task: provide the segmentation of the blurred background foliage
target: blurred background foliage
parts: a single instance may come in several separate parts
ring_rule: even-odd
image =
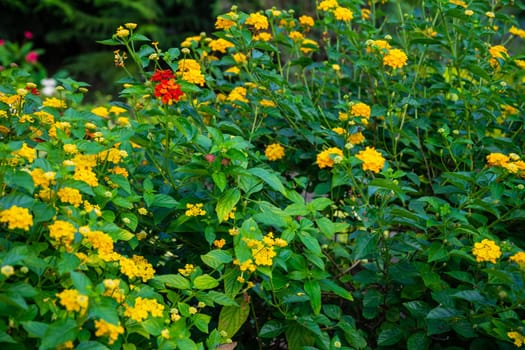
[[[281,9],[292,9],[301,13],[314,15],[316,1],[289,0],[139,0],[0,0],[0,38],[15,42],[23,42],[25,30],[33,33],[34,48],[44,49],[40,61],[47,71],[49,77],[64,77],[69,76],[76,80],[87,82],[92,86],[87,97],[94,101],[109,98],[121,88],[114,83],[125,73],[113,67],[113,54],[109,48],[95,42],[111,36],[119,25],[128,22],[139,23],[138,32],[158,41],[161,48],[178,47],[185,37],[195,35],[201,32],[213,33],[215,20],[218,15],[229,11],[232,5],[237,5],[242,11],[253,11],[274,7]],[[416,0],[404,0],[403,5],[408,10]],[[513,14],[524,19],[524,13]]]

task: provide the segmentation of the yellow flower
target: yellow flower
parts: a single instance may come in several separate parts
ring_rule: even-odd
[[[334,15],[336,19],[341,21],[348,22],[352,20],[353,18],[353,12],[349,9],[342,7],[338,7],[333,10]]]
[[[217,51],[222,53],[226,53],[227,49],[235,47],[235,45],[231,42],[221,38],[218,39],[214,40],[213,40],[209,42],[209,46],[212,51]]]
[[[487,165],[492,166],[503,166],[509,162],[510,158],[507,156],[501,153],[491,153],[486,157],[487,161]]]
[[[336,8],[339,6],[337,1],[335,0],[322,0],[317,7],[317,9],[323,11],[327,11],[331,9]]]
[[[269,33],[265,32],[261,32],[253,36],[252,39],[255,41],[262,41],[267,42],[271,40],[272,40],[272,35]]]
[[[117,326],[104,320],[100,319],[94,321],[95,329],[96,329],[95,336],[99,337],[104,336],[108,336],[108,344],[112,344],[118,339],[119,335],[124,333],[124,329],[119,322]]]
[[[128,29],[132,30],[136,29],[137,25],[138,24],[134,23],[129,22],[131,23],[126,23],[124,26]]]
[[[199,203],[195,204],[187,203],[186,206],[187,209],[185,213],[186,216],[202,216],[206,215],[206,210],[202,209],[203,207],[203,203]]]
[[[496,260],[502,255],[500,247],[493,241],[488,239],[484,239],[480,242],[476,242],[472,251],[473,255],[476,257],[476,261],[480,262],[484,262],[488,261],[489,262],[496,263]]]
[[[200,35],[198,36],[192,36],[185,38],[185,40],[181,43],[180,47],[185,48],[191,47],[194,42],[199,43],[202,38]]]
[[[267,17],[259,13],[251,13],[245,22],[246,25],[250,25],[254,27],[255,29],[259,30],[263,30],[268,29],[269,25]]]
[[[304,35],[301,33],[297,31],[291,31],[289,34],[290,39],[294,40],[295,41],[300,41],[304,40]]]
[[[467,6],[467,5],[464,1],[460,0],[449,0],[449,3],[466,8]]]
[[[334,158],[338,157],[343,157],[343,151],[340,149],[336,147],[332,147],[323,151],[317,155],[316,164],[321,168],[329,167],[333,167],[334,163]]]
[[[271,101],[272,100],[263,99],[261,100],[259,101],[261,102],[259,102],[261,106],[266,107],[274,107],[276,106],[275,102]]]
[[[514,343],[516,347],[521,347],[525,342],[525,336],[524,336],[520,333],[513,331],[512,332],[508,332],[507,335]]]
[[[56,172],[45,172],[40,168],[36,168],[30,172],[30,174],[33,180],[35,187],[40,186],[45,187],[49,187],[50,185],[55,183]]]
[[[243,64],[247,62],[247,56],[245,54],[241,53],[236,53],[232,55],[232,56],[234,60],[237,64]]]
[[[525,30],[518,28],[514,26],[513,26],[509,29],[509,33],[513,35],[517,36],[523,39],[524,37],[525,39]]]
[[[391,48],[390,44],[385,40],[371,40],[367,42],[367,52],[372,52],[373,50],[377,51],[381,53],[387,53]]]
[[[506,48],[504,46],[500,45],[490,46],[489,50],[490,56],[491,54],[491,58],[489,61],[492,67],[500,66],[499,65],[498,58],[503,60],[508,57],[508,52]]]
[[[67,108],[65,101],[59,99],[54,97],[48,97],[42,102],[42,106],[46,107],[61,108]]]
[[[315,23],[314,19],[310,16],[306,15],[303,15],[299,17],[299,21],[300,25],[307,27],[313,27]]]
[[[219,240],[215,240],[213,241],[213,245],[218,248],[221,249],[226,243],[225,239],[221,239]]]
[[[92,247],[92,248],[97,249],[98,254],[101,259],[105,261],[113,261],[117,258],[114,254],[114,242],[112,238],[107,234],[101,231],[96,230],[92,231],[86,226],[81,227],[81,233],[85,238],[85,243],[89,243]]]
[[[351,110],[350,112],[352,116],[357,117],[363,117],[368,119],[370,117],[371,113],[371,108],[367,104],[360,102],[356,103],[355,103],[351,106]]]
[[[385,161],[382,155],[373,148],[367,146],[364,150],[361,151],[355,156],[363,162],[362,166],[363,170],[371,170],[372,172],[379,173],[382,169],[384,165]]]
[[[170,339],[170,333],[169,329],[166,329],[166,328],[161,331],[161,337],[165,339]]]
[[[178,269],[178,271],[181,275],[186,276],[186,277],[191,275],[191,273],[195,270],[195,266],[192,264],[187,264],[183,267],[185,268]]]
[[[13,152],[14,155],[25,159],[30,163],[31,163],[35,160],[36,156],[36,151],[35,149],[30,147],[25,143],[23,143],[21,148]]]
[[[491,11],[488,11],[484,14],[488,17],[491,18],[495,18],[495,13]]]
[[[82,202],[83,201],[82,196],[79,190],[77,189],[72,188],[68,187],[65,187],[60,189],[57,193],[58,196],[60,200],[64,203],[68,203],[78,208]]]
[[[280,144],[276,143],[267,146],[265,150],[265,155],[268,159],[270,161],[275,161],[283,158],[285,154],[284,149]]]
[[[363,20],[367,20],[370,19],[371,10],[367,8],[362,8],[361,11],[361,16]]]
[[[397,68],[401,68],[407,65],[407,60],[408,60],[407,56],[402,50],[398,49],[392,49],[388,51],[388,53],[383,58],[383,65],[385,66],[389,66],[395,69]]]
[[[119,26],[116,31],[116,36],[120,38],[124,38],[129,36],[130,32],[129,30],[124,28],[125,27]]]
[[[88,306],[89,299],[88,296],[81,294],[75,289],[67,289],[56,295],[59,299],[59,303],[66,308],[67,311],[72,312],[79,312],[82,314],[84,314]]]
[[[233,20],[237,18],[237,14],[233,12],[230,12],[224,15],[218,16],[215,24],[215,28],[217,29],[221,29],[226,30],[236,25],[235,21]]]
[[[346,132],[344,128],[340,127],[336,127],[331,130],[333,131],[339,135],[341,135],[345,133]]]
[[[124,274],[130,278],[139,277],[141,278],[143,282],[146,282],[154,277],[155,271],[152,266],[143,256],[134,255],[131,259],[121,256],[119,261],[120,265],[120,271]]]
[[[160,304],[157,300],[153,299],[149,299],[140,297],[135,298],[135,305],[132,307],[126,304],[125,306],[126,308],[124,315],[138,322],[141,322],[147,318],[149,314],[154,317],[162,317],[164,309],[164,305]]]
[[[201,71],[201,66],[196,60],[192,59],[183,59],[178,61],[178,65],[177,74],[181,76],[181,79],[194,84],[198,85],[203,86],[205,82],[205,78]]]
[[[518,252],[509,258],[510,261],[517,263],[520,267],[521,268],[525,268],[525,252]]]
[[[238,101],[246,103],[250,102],[249,101],[246,97],[247,92],[246,88],[242,87],[235,87],[229,94],[226,100],[231,102]]]
[[[365,141],[365,137],[364,136],[361,132],[351,134],[348,138],[348,142],[349,142],[353,145],[357,145],[362,143]]]
[[[7,209],[0,211],[0,222],[8,224],[8,229],[12,230],[18,228],[23,230],[28,231],[33,224],[33,217],[27,208],[24,208],[14,205]]]
[[[301,47],[300,49],[302,53],[307,54],[312,52],[316,50],[319,46],[317,42],[313,40],[309,39],[304,39],[302,42]]]
[[[7,278],[15,274],[15,271],[13,266],[9,265],[3,265],[0,270],[0,274],[1,274]]]
[[[75,227],[70,223],[66,221],[60,220],[56,220],[53,224],[49,225],[49,233],[51,238],[60,243],[63,243],[68,248],[74,240],[74,236],[76,231],[77,231]]]

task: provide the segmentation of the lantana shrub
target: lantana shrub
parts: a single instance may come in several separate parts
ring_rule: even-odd
[[[525,242],[522,237],[525,214],[525,174],[523,125],[525,57],[510,49],[522,46],[525,34],[511,13],[524,6],[510,1],[429,1],[412,4],[326,0],[316,3],[316,13],[305,14],[275,8],[248,14],[235,7],[217,18],[216,32],[188,37],[178,48],[165,48],[140,33],[140,23],[123,23],[112,37],[99,43],[112,46],[115,68],[130,72],[114,102],[93,106],[82,102],[88,84],[62,78],[55,96],[45,97],[26,87],[30,82],[16,67],[3,70],[0,91],[0,173],[2,194],[0,200],[0,342],[5,349],[372,349],[376,348],[447,349],[514,348],[525,343],[524,312]]]

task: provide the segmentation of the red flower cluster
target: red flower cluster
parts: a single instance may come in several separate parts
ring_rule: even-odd
[[[154,93],[155,97],[160,98],[163,104],[167,104],[170,105],[174,102],[178,102],[184,94],[181,89],[180,85],[175,82],[175,76],[171,70],[157,70],[152,76],[150,80],[153,82],[158,82],[154,89]]]

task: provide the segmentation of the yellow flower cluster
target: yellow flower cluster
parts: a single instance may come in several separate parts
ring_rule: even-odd
[[[357,145],[362,143],[365,141],[365,137],[364,136],[361,132],[357,132],[350,135],[349,136],[347,140],[347,141],[353,145]]]
[[[520,266],[520,268],[525,268],[525,252],[518,252],[509,258],[510,261],[514,262]]]
[[[36,158],[36,151],[35,149],[30,147],[25,143],[23,143],[21,148],[13,152],[13,156],[20,157],[25,159],[30,163],[32,163]]]
[[[498,59],[503,60],[507,58],[508,56],[508,52],[506,48],[502,45],[494,45],[489,48],[489,53],[491,57],[489,61],[492,67],[498,67],[499,63]]]
[[[318,4],[317,9],[323,11],[329,11],[329,10],[337,8],[339,6],[337,0],[323,0]]]
[[[342,7],[336,7],[333,11],[334,16],[337,20],[347,22],[351,21],[353,18],[353,13],[350,9]]]
[[[79,190],[69,187],[65,187],[60,189],[57,193],[58,196],[61,202],[66,203],[68,203],[78,208],[83,201],[82,196]]]
[[[97,155],[88,155],[78,154],[71,160],[71,164],[75,167],[73,179],[77,180],[82,181],[93,187],[98,186],[98,179],[96,173],[92,170],[97,164]]]
[[[465,8],[467,7],[467,5],[464,1],[460,0],[449,0],[449,3]]]
[[[514,153],[507,155],[495,152],[497,153],[491,153],[486,157],[488,166],[494,166],[501,167],[505,169],[509,172],[514,174],[518,173],[522,176],[525,175],[525,161],[521,160],[520,156]]]
[[[185,268],[178,269],[178,271],[181,275],[186,276],[186,277],[191,275],[191,273],[195,270],[195,266],[192,264],[187,264],[183,267]]]
[[[94,321],[95,330],[96,328],[95,336],[99,337],[106,336],[108,337],[108,344],[112,344],[118,339],[119,335],[124,333],[124,329],[121,324],[115,325],[104,320],[100,319]]]
[[[62,244],[66,247],[67,250],[71,249],[71,244],[74,240],[76,229],[72,224],[66,221],[60,220],[56,220],[53,224],[49,225],[49,232],[50,238],[54,239],[57,243]]]
[[[252,37],[253,40],[256,41],[260,41],[267,42],[271,40],[272,40],[272,36],[270,33],[264,32],[260,32]]]
[[[132,307],[126,304],[125,306],[126,308],[124,315],[138,322],[142,322],[144,320],[148,318],[148,314],[154,317],[162,317],[164,309],[164,305],[160,304],[157,300],[153,299],[149,299],[140,297],[135,298],[135,305]]]
[[[187,203],[186,206],[187,209],[185,213],[186,216],[202,216],[206,215],[206,211],[203,209],[203,203],[199,203],[195,204]]]
[[[119,261],[120,267],[120,271],[131,279],[137,277],[141,278],[143,282],[146,282],[154,277],[155,271],[153,267],[144,257],[135,255],[131,258],[127,258],[120,255]]]
[[[525,343],[525,336],[518,332],[512,331],[510,332],[508,332],[507,335],[514,343],[516,347],[520,347],[524,345]]]
[[[306,15],[303,15],[299,17],[299,21],[300,25],[307,27],[313,27],[315,23],[314,18],[310,16]]]
[[[366,104],[361,102],[357,102],[357,103],[352,104],[351,108],[350,113],[353,117],[362,117],[361,122],[363,124],[366,126],[371,115],[371,110],[370,106]]]
[[[524,37],[525,39],[525,30],[518,28],[514,26],[513,26],[509,29],[509,33],[513,35],[517,36],[523,39]]]
[[[383,65],[385,66],[389,66],[395,69],[397,68],[401,68],[407,65],[408,58],[405,52],[399,49],[392,49],[388,51],[388,53],[383,58]]]
[[[329,167],[333,167],[336,159],[338,157],[342,158],[343,156],[343,151],[340,149],[336,147],[332,147],[325,150],[318,154],[316,160],[316,164],[321,168]]]
[[[267,146],[265,150],[265,155],[268,159],[270,161],[275,161],[283,158],[285,155],[284,147],[277,143],[275,143]]]
[[[368,147],[361,151],[355,156],[363,162],[362,166],[363,170],[371,170],[372,172],[379,173],[384,166],[385,160],[381,154],[374,148]]]
[[[101,231],[92,231],[86,226],[82,226],[79,230],[85,239],[85,243],[89,243],[92,248],[97,249],[100,258],[105,261],[114,261],[120,259],[120,255],[114,252],[114,242],[112,238],[107,234]]]
[[[237,19],[238,15],[234,12],[229,12],[224,15],[221,15],[217,17],[215,25],[215,28],[218,29],[226,30],[236,25],[235,19]]]
[[[226,53],[228,48],[232,48],[236,46],[231,42],[221,38],[213,40],[209,41],[209,46],[212,51],[217,51],[222,53]]]
[[[48,97],[42,102],[42,106],[46,107],[59,108],[67,108],[67,104],[64,101],[54,97]]]
[[[496,260],[502,255],[500,247],[493,241],[488,239],[484,239],[480,242],[476,242],[472,251],[473,255],[476,257],[476,261],[480,262],[484,262],[488,261],[489,262],[496,263]]]
[[[121,289],[119,288],[120,286],[120,280],[118,279],[104,279],[103,283],[105,290],[103,294],[103,295],[111,297],[119,303],[121,303],[125,300],[125,296]]]
[[[228,101],[233,102],[238,101],[246,103],[250,102],[249,101],[246,97],[247,93],[247,91],[245,87],[237,86],[230,92],[226,99]]]
[[[266,16],[259,13],[251,13],[247,19],[246,18],[245,24],[253,27],[257,30],[264,30],[268,29],[269,25],[268,19]]]
[[[201,86],[203,86],[205,82],[205,78],[202,73],[200,64],[196,60],[192,59],[181,59],[178,63],[177,75],[179,75],[182,80]]]
[[[213,241],[213,245],[219,249],[222,249],[226,243],[226,241],[223,237],[222,239],[216,240]]]
[[[277,255],[274,249],[274,246],[281,247],[287,247],[287,242],[280,238],[274,238],[273,232],[269,232],[262,240],[250,239],[245,239],[246,245],[251,249],[252,255],[257,266],[271,266],[273,262],[273,258]]]
[[[13,204],[10,208],[0,211],[0,222],[8,224],[8,229],[12,230],[16,229],[20,229],[28,231],[33,224],[33,217],[29,210],[30,209],[19,207]]]
[[[80,314],[84,314],[88,307],[89,298],[85,295],[81,294],[75,289],[67,289],[56,295],[59,299],[59,303],[66,308],[67,311],[72,312],[80,312]]]

